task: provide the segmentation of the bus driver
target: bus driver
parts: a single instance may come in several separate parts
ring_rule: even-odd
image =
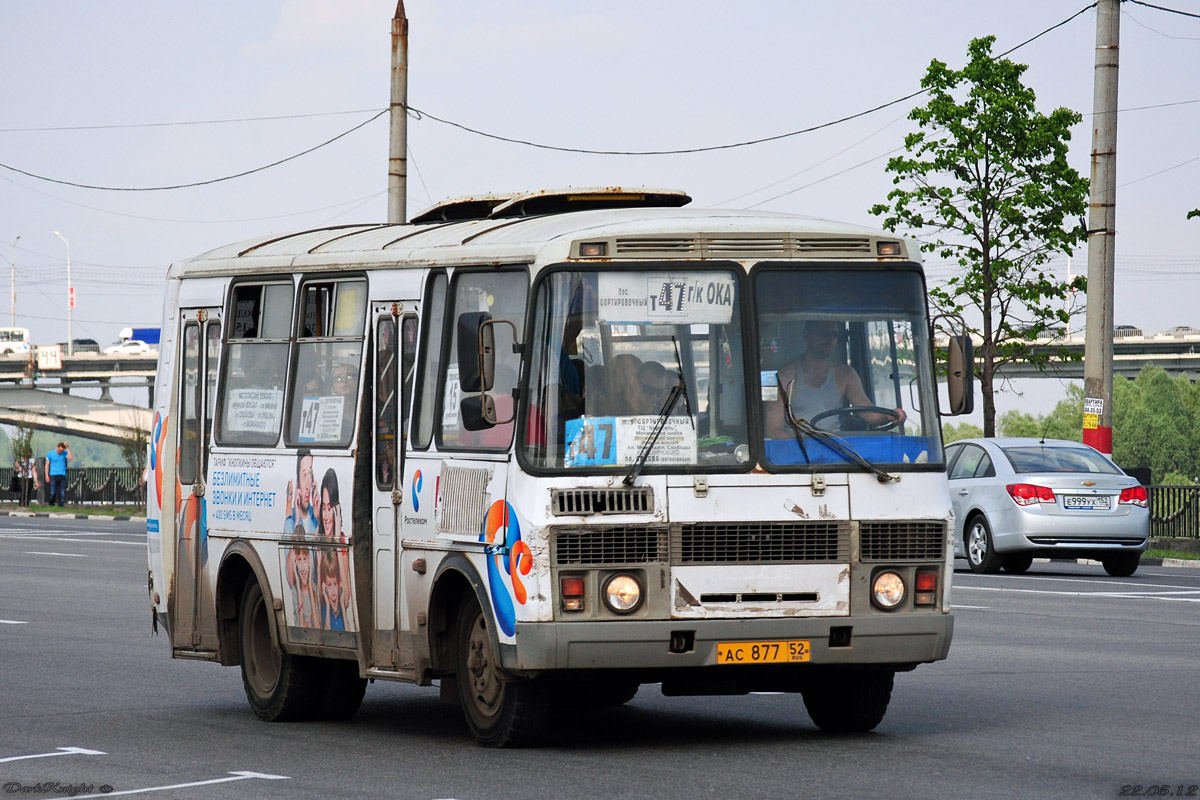
[[[792,418],[810,420],[822,412],[856,406],[874,406],[864,391],[859,374],[848,364],[835,363],[832,359],[835,346],[844,334],[842,323],[826,320],[811,320],[806,323],[803,334],[805,349],[801,357],[778,369],[778,402],[765,403],[764,413],[767,438],[776,439],[792,438],[793,433],[785,418],[784,397],[790,398]],[[873,426],[893,422],[898,426],[903,424],[907,417],[902,407],[887,413],[867,411],[851,415]],[[830,416],[820,421],[816,426],[825,430],[840,430],[846,417]]]

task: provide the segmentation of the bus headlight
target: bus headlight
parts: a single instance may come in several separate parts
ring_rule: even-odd
[[[875,577],[872,587],[872,598],[876,605],[884,609],[892,609],[897,607],[904,599],[906,591],[903,580],[897,573],[888,571],[879,574]]]
[[[618,573],[608,577],[603,586],[602,595],[605,605],[613,612],[619,614],[628,614],[634,612],[641,604],[643,593],[641,584],[634,575],[627,573]]]

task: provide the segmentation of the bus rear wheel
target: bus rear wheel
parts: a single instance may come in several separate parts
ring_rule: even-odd
[[[282,651],[271,632],[270,619],[271,609],[257,581],[249,581],[243,593],[239,626],[241,669],[245,693],[253,712],[263,721],[278,722],[311,719],[318,715],[326,670],[319,660],[291,655]]]
[[[836,670],[813,682],[801,691],[805,706],[813,722],[823,731],[833,733],[858,733],[872,730],[882,721],[888,707],[894,679],[894,672],[887,670],[857,671],[851,670]]]
[[[473,595],[468,595],[460,606],[456,640],[456,681],[460,703],[469,729],[480,745],[490,747],[518,747],[535,742],[542,734],[548,721],[551,699],[548,687],[534,680],[508,677],[501,671],[497,655],[493,646],[489,620]]]

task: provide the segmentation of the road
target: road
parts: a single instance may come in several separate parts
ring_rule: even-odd
[[[383,683],[370,685],[361,713],[350,722],[270,725],[256,720],[245,705],[238,669],[170,659],[166,638],[152,634],[145,594],[145,534],[138,523],[0,517],[0,794],[29,798],[95,795],[176,798],[556,798],[637,798],[950,797],[1075,798],[1120,797],[1124,786],[1183,788],[1200,784],[1200,569],[1144,567],[1130,579],[1109,579],[1100,567],[1037,563],[1027,576],[955,574],[956,632],[949,660],[898,675],[890,712],[875,733],[851,736],[823,736],[811,724],[797,695],[668,699],[649,686],[622,709],[563,712],[550,745],[532,751],[493,751],[474,746],[455,709],[439,702],[436,690]]]

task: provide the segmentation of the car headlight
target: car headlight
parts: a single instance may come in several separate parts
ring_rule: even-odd
[[[897,607],[904,599],[906,591],[903,579],[895,572],[887,571],[879,574],[875,577],[872,587],[872,597],[876,605],[884,609],[892,609]]]
[[[619,614],[630,614],[639,607],[642,600],[643,593],[641,584],[634,575],[627,573],[619,573],[613,575],[606,580],[603,586],[602,595],[605,605],[613,612]]]

